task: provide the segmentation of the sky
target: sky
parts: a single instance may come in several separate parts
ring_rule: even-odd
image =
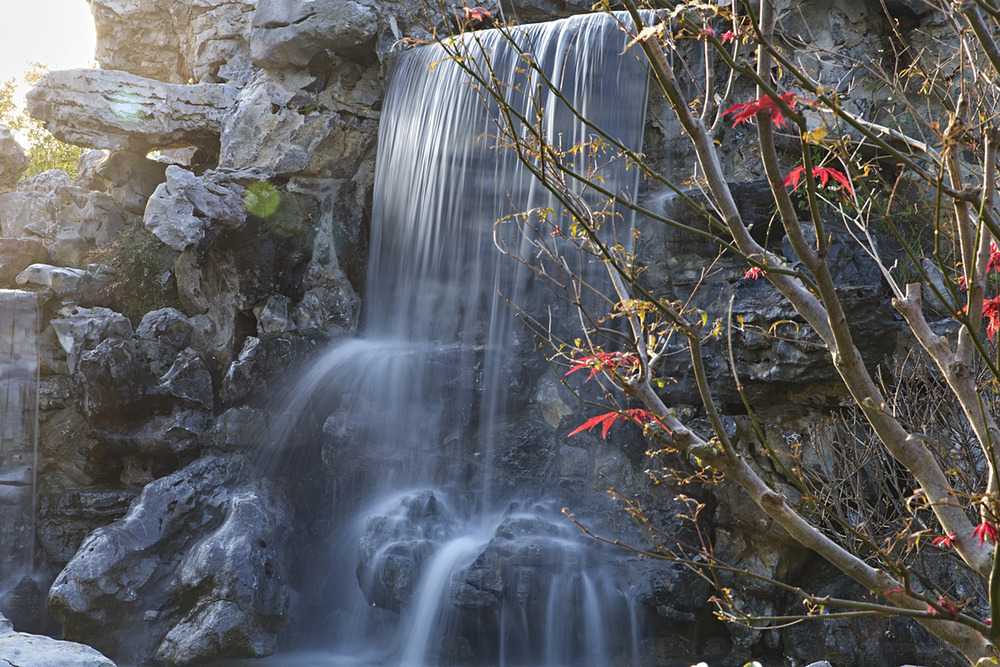
[[[3,0],[3,19],[0,25],[0,81],[5,81],[13,77],[20,80],[29,62],[40,62],[52,70],[94,66],[94,25],[87,0]]]

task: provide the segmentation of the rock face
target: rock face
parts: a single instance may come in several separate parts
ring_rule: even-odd
[[[122,519],[91,534],[54,583],[49,596],[49,611],[63,624],[67,637],[84,637],[107,652],[141,662],[153,656],[168,665],[183,665],[209,657],[258,657],[275,652],[277,632],[287,623],[289,593],[283,566],[291,513],[274,487],[264,480],[246,481],[246,467],[231,457],[210,456],[146,486]]]

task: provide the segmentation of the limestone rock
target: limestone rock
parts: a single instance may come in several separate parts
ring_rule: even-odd
[[[191,172],[175,165],[166,168],[166,182],[158,186],[146,205],[144,222],[159,239],[175,250],[180,251],[197,244],[205,237],[206,229],[215,224],[232,228],[238,227],[246,218],[246,208],[242,196],[245,188],[234,181],[226,179],[220,172],[212,172],[204,178],[199,178]]]
[[[240,92],[238,106],[226,120],[222,136],[221,166],[239,169],[254,166],[269,168],[276,174],[308,174],[326,177],[351,178],[360,162],[370,156],[376,137],[378,112],[355,102],[349,105],[337,101],[327,89],[337,85],[323,86],[323,82],[307,73],[286,72],[263,72]],[[378,67],[364,68],[358,65],[344,65],[333,73],[334,77],[349,77],[359,89],[366,90],[369,85],[377,85]]]
[[[49,252],[40,240],[26,238],[20,239],[0,238],[0,288],[9,288],[14,287],[17,276],[31,265],[46,263],[49,261]]]
[[[96,58],[103,69],[121,70],[171,83],[184,83],[190,80],[201,81],[217,73],[220,66],[236,57],[249,55],[248,38],[254,3],[247,0],[197,0],[181,3],[151,3],[138,0],[94,0],[91,4],[97,33]]]
[[[123,518],[91,534],[53,584],[49,597],[49,611],[63,624],[66,637],[87,638],[104,651],[130,663],[145,663],[155,658],[176,666],[223,657],[255,657],[274,650],[276,632],[286,623],[288,599],[284,560],[291,510],[268,481],[246,481],[249,470],[241,457],[212,455],[148,484]]]
[[[51,325],[57,336],[60,345],[66,353],[71,374],[75,373],[80,355],[107,339],[122,339],[130,337],[133,333],[131,324],[126,317],[109,309],[100,307],[90,309],[78,307],[69,307],[60,311],[59,316],[51,321]]]
[[[0,127],[0,193],[13,191],[22,173],[27,169],[29,162],[27,155],[10,132],[6,127]]]
[[[285,67],[306,67],[315,56],[327,50],[344,57],[359,59],[373,56],[372,50],[377,29],[377,16],[370,3],[364,4],[351,0],[260,0],[254,13],[251,37],[251,53],[255,64],[266,69],[277,69]]]
[[[81,169],[75,182],[78,186],[108,194],[123,210],[134,215],[143,215],[147,201],[158,185],[166,180],[165,171],[167,164],[149,159],[143,155],[126,151],[93,151],[86,152],[81,160]]]
[[[80,356],[74,378],[83,397],[82,410],[89,418],[108,417],[120,419],[138,410],[140,404],[151,393],[152,377],[142,360],[141,354],[134,339],[120,340],[107,339],[100,342],[92,349],[83,352]]]
[[[47,667],[115,667],[114,663],[95,650],[83,644],[53,639],[45,636],[15,632],[11,623],[0,614],[0,662],[11,667],[37,667],[43,665]]]
[[[229,84],[169,84],[120,71],[78,69],[48,72],[27,95],[27,108],[30,115],[44,122],[47,129],[60,140],[84,147],[123,150],[144,154],[156,149],[189,146],[194,146],[210,154],[217,154],[222,125],[236,99],[236,87]]]

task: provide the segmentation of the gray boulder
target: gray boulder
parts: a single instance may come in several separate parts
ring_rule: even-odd
[[[62,641],[39,635],[15,632],[11,623],[0,613],[0,662],[9,667],[103,667],[115,667],[114,663],[97,651],[83,644],[67,641]]]
[[[289,594],[285,572],[285,552],[292,512],[273,485],[265,480],[249,481],[249,467],[242,458],[235,456],[210,456],[198,460],[179,471],[148,484],[123,518],[91,534],[53,584],[49,597],[49,610],[63,625],[66,637],[88,640],[107,653],[134,664],[155,660],[179,666],[221,657],[260,657],[276,650],[276,634],[287,621]]]
[[[14,286],[17,276],[31,265],[49,262],[49,253],[42,242],[37,239],[24,238],[20,239],[0,238],[0,288],[9,288]]]

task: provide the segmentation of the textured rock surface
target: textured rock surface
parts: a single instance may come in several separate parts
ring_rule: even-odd
[[[119,71],[79,69],[48,72],[27,95],[27,109],[32,116],[44,122],[48,130],[58,139],[84,147],[128,151],[143,154],[155,149],[193,146],[213,155],[218,153],[218,136],[225,118],[235,101],[236,87],[226,84],[202,84],[192,85],[170,84]]]
[[[28,158],[23,149],[6,127],[0,127],[0,193],[12,191],[15,187],[22,173],[27,169],[29,162]]]
[[[362,57],[371,55],[378,26],[376,13],[370,3],[364,4],[351,0],[259,0],[254,15],[251,36],[251,55],[255,64],[263,68],[306,67],[316,56],[328,51],[344,56]]]
[[[274,651],[277,631],[287,622],[288,592],[282,565],[289,523],[289,509],[273,486],[263,481],[246,481],[247,468],[237,459],[210,455],[171,475],[148,484],[122,519],[91,534],[54,583],[49,596],[49,611],[63,624],[67,637],[85,637],[108,653],[132,661],[144,661],[155,655],[169,664],[180,665],[212,657],[255,657]]]
[[[57,640],[44,636],[15,632],[9,621],[0,613],[0,662],[11,667],[98,667],[115,667],[115,663],[108,659],[92,648],[83,644]]]
[[[102,69],[120,70],[170,83],[184,83],[213,76],[223,64],[249,51],[247,37],[255,3],[245,0],[200,0],[182,3],[150,3],[139,0],[96,0],[90,4],[97,31],[96,58]]]

